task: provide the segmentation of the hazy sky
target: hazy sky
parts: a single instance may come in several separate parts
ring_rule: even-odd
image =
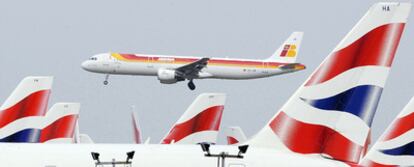
[[[119,0],[115,1],[103,0],[73,0],[69,1],[49,0],[24,1],[20,0],[0,1],[0,100],[4,101],[22,78],[29,75],[54,75],[55,81],[49,106],[57,102],[81,102],[80,124],[82,133],[87,133],[97,142],[132,142],[132,134],[130,118],[130,105],[136,105],[144,138],[151,136],[153,143],[160,140],[198,94],[205,92],[222,92],[228,95],[221,127],[239,125],[249,137],[263,127],[297,88],[355,24],[375,1],[371,0],[349,0],[345,1],[307,0],[260,1],[222,0],[197,1],[191,0]],[[95,54],[110,51],[128,53],[139,53],[214,57],[249,58],[256,59],[267,58],[294,31],[304,31],[305,35],[299,55],[298,61],[307,65],[307,70],[291,74],[262,79],[241,81],[219,80],[196,80],[197,91],[189,91],[184,82],[172,85],[161,85],[156,77],[128,76],[111,76],[109,86],[102,85],[104,75],[86,72],[80,68],[80,63]],[[413,59],[414,19],[412,13],[404,33],[374,121],[373,136],[375,140],[414,94]],[[220,142],[224,143],[224,138],[220,134]]]

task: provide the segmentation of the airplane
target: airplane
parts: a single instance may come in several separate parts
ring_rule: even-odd
[[[243,143],[248,140],[244,133],[240,127],[228,127],[225,132],[226,137],[227,141],[227,144],[232,145],[236,144]]]
[[[132,54],[110,53],[104,53],[92,56],[89,60],[84,61],[81,65],[83,69],[90,72],[106,74],[104,84],[108,84],[109,75],[132,75],[157,76],[159,81],[164,84],[173,84],[182,81],[188,80],[188,87],[193,91],[196,87],[193,80],[198,79],[212,78],[219,79],[230,79],[237,80],[263,78],[303,70],[305,66],[296,62],[296,60],[302,39],[303,32],[293,32],[287,40],[277,49],[273,55],[268,58],[263,60],[245,59],[215,58],[208,58],[160,55]]]
[[[134,167],[145,166],[149,167],[174,166],[191,167],[195,166],[206,167],[216,166],[219,161],[225,166],[234,167],[272,167],[277,166],[298,167],[302,166],[313,167],[356,167],[370,129],[370,123],[377,108],[381,93],[388,76],[396,50],[411,8],[411,3],[382,2],[374,4],[352,30],[345,37],[322,63],[299,88],[268,123],[257,134],[247,141],[242,146],[224,145],[211,145],[201,144],[202,147],[196,145],[138,144],[78,144],[72,145],[58,144],[50,145],[31,143],[0,143],[1,154],[0,161],[2,165],[10,167],[30,166],[35,167],[53,166],[58,167],[68,167],[77,166],[81,167],[96,166],[106,162],[113,163],[126,159],[125,163]],[[216,158],[220,156],[225,158]]]
[[[3,120],[0,130],[0,142],[32,142],[47,143],[73,143],[74,131],[78,116],[80,104],[78,103],[57,103],[50,108],[48,112],[45,112],[46,110],[52,84],[53,78],[49,77],[26,77],[19,84],[0,109],[0,120]]]
[[[172,127],[166,135],[161,139],[160,144],[187,144],[210,143],[215,144],[217,140],[217,136],[219,131],[220,126],[226,97],[225,94],[217,93],[203,93],[198,96],[177,121]],[[132,121],[134,136],[134,140],[136,144],[141,144],[142,142],[141,132],[136,114],[133,111],[132,117]]]
[[[414,162],[413,158],[414,154],[414,113],[414,97],[412,97],[408,104],[407,104],[394,120],[388,127],[386,131],[382,134],[378,141],[373,145],[369,151],[366,156],[364,156],[360,163],[361,166],[368,167],[383,167],[410,166],[414,166]]]
[[[411,8],[411,3],[378,3],[371,7],[367,13],[362,18],[302,85],[279,110],[262,130],[246,142],[253,146],[277,149],[281,151],[313,156],[317,155],[318,159],[329,159],[346,163],[352,165],[358,164],[359,160],[369,138],[371,126],[382,92],[390,71],[396,50]]]

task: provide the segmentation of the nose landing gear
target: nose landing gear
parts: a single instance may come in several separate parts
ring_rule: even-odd
[[[108,83],[109,75],[110,74],[106,74],[105,76],[105,80],[103,82],[104,85],[108,85],[109,81]]]
[[[196,87],[193,81],[194,80],[190,80],[187,85],[188,85],[189,89],[191,90],[195,90]]]

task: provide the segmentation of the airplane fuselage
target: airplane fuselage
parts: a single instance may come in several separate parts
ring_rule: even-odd
[[[110,54],[101,54],[94,57],[90,60],[85,61],[82,65],[84,69],[91,72],[108,74],[131,75],[156,76],[158,75],[160,69],[173,70],[201,59],[197,57],[166,56],[152,55],[124,54],[112,53]],[[282,63],[259,60],[238,59],[216,58],[210,58],[206,67],[201,70],[196,79],[210,78],[223,79],[251,79],[267,77],[301,70],[305,68],[305,66],[296,63],[292,68],[280,68],[283,66],[288,64],[286,63]]]
[[[100,154],[100,162],[125,161],[127,156],[126,153],[132,151],[136,151],[132,163],[132,167],[162,167],[169,166],[192,167],[217,167],[217,158],[209,157],[205,157],[204,153],[199,145],[157,145],[135,144],[34,144],[26,143],[12,144],[0,143],[0,149],[3,153],[0,157],[0,162],[2,166],[13,167],[20,167],[24,166],[37,167],[91,167],[95,166],[95,162],[91,156],[91,152],[96,152]],[[300,154],[281,152],[274,149],[268,149],[252,147],[247,150],[243,159],[225,158],[225,166],[232,167],[300,167],[306,166],[309,167],[342,167],[349,166],[344,163],[315,156],[305,156]],[[228,152],[230,154],[237,154],[239,149],[235,146],[216,146],[212,145],[210,149],[212,153]]]

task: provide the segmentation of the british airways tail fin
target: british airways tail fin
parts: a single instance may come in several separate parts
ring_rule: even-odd
[[[169,144],[173,143],[178,144],[195,144],[204,142],[211,143],[216,143],[217,136],[221,121],[225,100],[225,94],[215,93],[204,93],[199,95],[174,125],[167,135],[162,139],[161,144]]]
[[[399,114],[389,126],[387,129],[369,151],[367,155],[362,159],[360,165],[366,167],[383,167],[406,166],[414,166],[414,160],[413,162],[414,154],[414,96],[410,101]]]
[[[44,143],[75,143],[75,132],[77,127],[77,123],[80,109],[80,103],[57,103],[52,106],[46,115],[42,120],[42,127],[39,127],[41,131],[40,135],[39,142]]]
[[[244,133],[240,127],[228,127],[225,132],[226,137],[227,141],[227,144],[232,145],[233,145],[245,142],[247,138],[246,137]]]
[[[41,116],[45,115],[47,108],[50,93],[52,86],[53,81],[53,77],[45,76],[31,76],[23,79],[11,94],[5,101],[0,108],[0,142],[37,142],[39,131],[34,131],[22,129],[26,124],[24,123],[24,119],[33,117],[37,116]]]
[[[375,3],[362,18],[302,85],[281,108],[262,130],[247,143],[253,145],[267,147],[303,154],[315,154],[327,158],[352,163],[358,163],[362,152],[368,140],[372,120],[379,102],[381,94],[388,76],[405,24],[411,8],[411,3],[391,3]]]
[[[276,50],[272,56],[265,60],[271,62],[290,63],[295,63],[297,58],[301,43],[303,36],[304,33],[302,32],[293,32],[280,47]]]

